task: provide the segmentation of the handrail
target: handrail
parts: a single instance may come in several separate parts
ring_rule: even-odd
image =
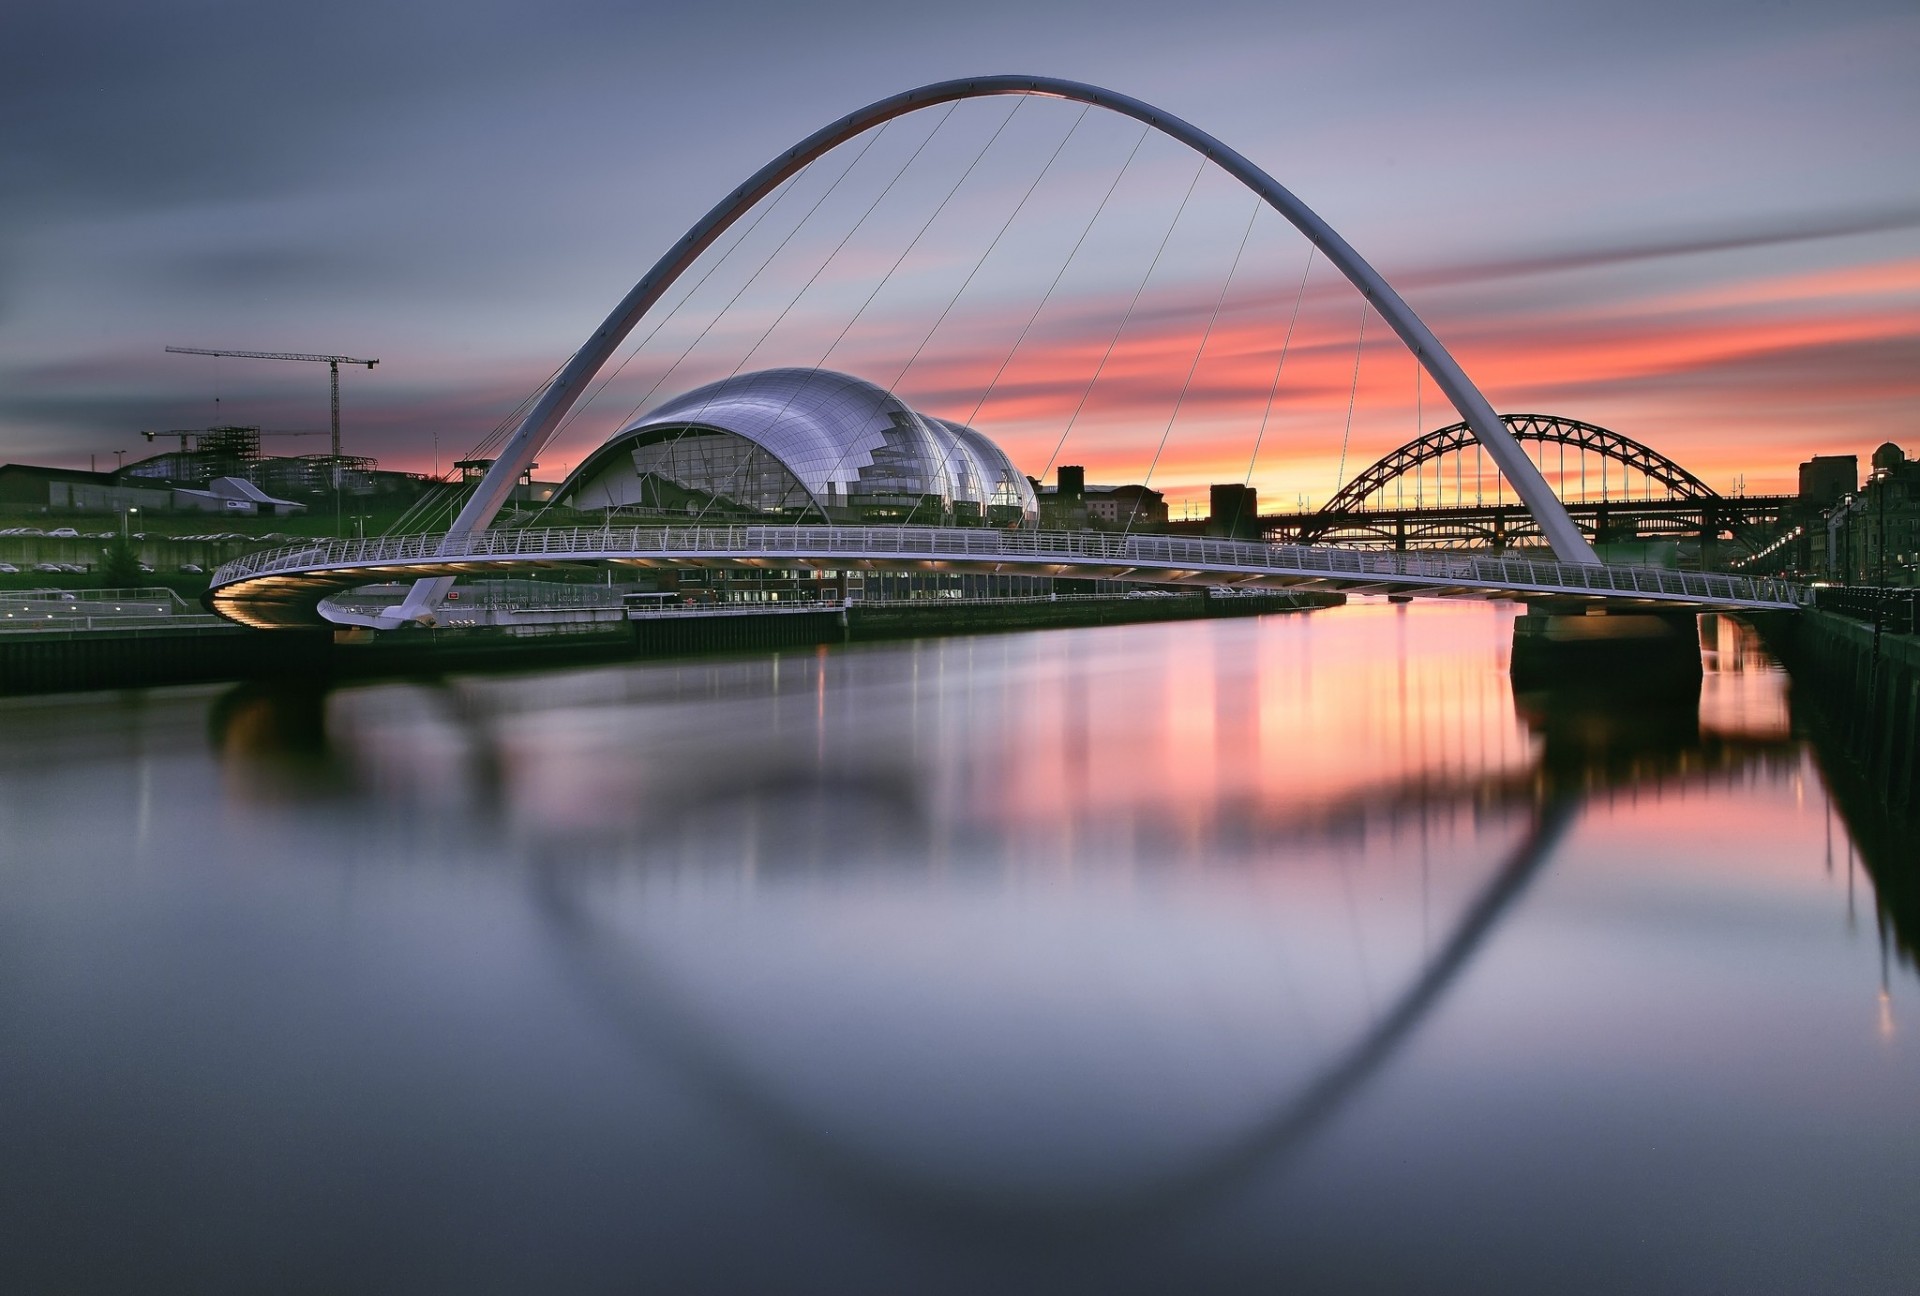
[[[1322,546],[1273,545],[1237,540],[1102,532],[882,526],[727,525],[678,527],[568,527],[313,541],[250,553],[219,567],[212,588],[284,573],[337,572],[407,563],[522,558],[583,561],[622,557],[754,558],[809,560],[848,558],[1059,560],[1069,565],[1097,563],[1157,569],[1191,569],[1284,575],[1322,574],[1368,584],[1403,579],[1544,592],[1633,594],[1724,603],[1805,606],[1811,592],[1774,579],[1641,567],[1571,564],[1542,559],[1440,552],[1387,553]]]

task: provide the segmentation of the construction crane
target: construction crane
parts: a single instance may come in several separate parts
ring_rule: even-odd
[[[141,435],[150,443],[160,436],[178,436],[180,440],[180,451],[184,453],[189,450],[189,437],[196,438],[210,432],[228,430],[224,428],[195,428],[193,429],[172,429],[161,431],[142,430]],[[265,437],[275,436],[298,437],[326,435],[318,431],[269,431],[257,429],[246,429],[253,431],[255,435]]]
[[[339,355],[288,353],[193,348],[168,346],[164,350],[169,353],[274,360],[320,362],[329,363],[331,378],[331,453],[336,462],[341,458],[339,379],[340,364],[363,365],[370,369],[380,362],[376,359],[363,359]]]

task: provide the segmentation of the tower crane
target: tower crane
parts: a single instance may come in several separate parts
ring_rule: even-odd
[[[340,364],[363,365],[370,370],[380,362],[376,359],[363,359],[340,355],[209,349],[169,346],[164,349],[169,353],[273,360],[321,362],[329,364],[331,379],[331,454],[336,463],[341,458],[339,379]]]
[[[223,430],[215,428],[194,428],[192,429],[171,429],[160,431],[142,430],[141,435],[150,443],[160,436],[178,436],[180,440],[180,452],[189,451],[189,438],[196,438],[205,433]],[[273,431],[252,429],[257,436],[266,437],[299,437],[325,435],[317,431]]]

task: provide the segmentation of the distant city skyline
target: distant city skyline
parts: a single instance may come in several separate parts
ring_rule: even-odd
[[[1395,283],[1501,410],[1580,417],[1653,444],[1724,491],[1790,489],[1799,459],[1920,440],[1920,178],[1910,128],[1920,117],[1920,15],[1900,3],[1759,11],[1743,4],[1649,5],[1552,14],[1523,5],[1386,6],[1361,17],[1254,6],[985,5],[925,16],[874,5],[722,5],[664,15],[610,7],[345,7],[327,19],[217,4],[169,14],[107,4],[7,19],[0,154],[12,183],[0,204],[0,434],[4,459],[78,465],[146,452],[139,431],[232,422],[317,431],[327,424],[324,367],[166,356],[164,345],[349,352],[383,362],[342,376],[346,449],[410,470],[448,469],[540,383],[683,229],[756,167],[815,127],[893,89],[970,72],[1044,72],[1106,84],[1163,106],[1226,140],[1301,195]],[[822,362],[889,384],[926,411],[979,422],[1031,474],[1064,459],[1103,477],[1137,478],[1165,434],[1153,481],[1177,509],[1247,472],[1254,431],[1270,423],[1253,479],[1271,507],[1327,497],[1345,474],[1452,414],[1375,317],[1353,385],[1358,299],[1320,262],[1309,279],[1273,417],[1264,408],[1307,250],[1277,219],[1259,221],[1223,297],[1220,289],[1250,213],[1242,194],[1203,182],[1090,396],[1086,387],[1188,182],[1194,159],[1171,147],[1136,158],[1116,207],[984,401],[981,397],[1054,271],[1045,228],[965,279],[987,235],[1062,138],[1056,211],[1089,211],[1134,135],[1049,102],[1024,111],[956,203],[973,217],[975,242],[928,240],[844,341],[835,338],[938,195],[930,180],[839,258],[787,319],[778,310],[801,285],[774,272],[671,374],[680,327],[726,298],[699,296],[542,458],[545,478],[580,460],[656,382],[656,402],[728,371],[766,323],[781,322],[751,366]],[[1010,109],[982,105],[944,127],[915,173],[952,182]],[[909,366],[918,335],[963,280],[968,290]],[[931,120],[895,132],[870,165],[934,132]],[[833,208],[790,249],[796,266]]]

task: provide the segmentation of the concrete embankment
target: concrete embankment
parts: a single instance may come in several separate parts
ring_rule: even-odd
[[[1130,624],[1202,618],[1250,616],[1344,604],[1344,594],[1281,592],[1213,597],[1190,593],[1157,597],[1082,598],[1053,601],[1004,600],[943,603],[933,599],[921,604],[852,605],[848,614],[848,638],[854,641],[1060,627]]]
[[[1798,614],[1754,618],[1758,628],[1792,676],[1796,698],[1810,703],[1811,718],[1823,729],[1827,744],[1845,753],[1894,814],[1911,817],[1920,811],[1920,676],[1920,636],[1875,631],[1874,624],[1826,612],[1811,610]]]
[[[276,678],[316,681],[466,670],[521,669],[712,652],[749,652],[878,639],[1254,615],[1338,604],[1342,595],[1277,593],[1228,597],[1079,598],[1048,601],[927,602],[926,606],[884,605],[774,613],[707,616],[671,615],[577,625],[491,627],[332,634],[327,631],[257,631],[223,624],[97,631],[49,630],[0,635],[0,695]]]
[[[97,630],[44,630],[0,635],[0,695],[75,691],[323,675],[335,648],[327,631],[252,631],[239,626],[198,624]]]

